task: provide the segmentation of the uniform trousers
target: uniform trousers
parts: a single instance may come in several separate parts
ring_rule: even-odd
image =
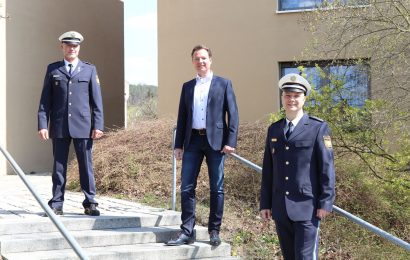
[[[52,179],[53,185],[52,189],[53,197],[48,203],[50,207],[55,208],[62,209],[63,207],[66,182],[67,168],[67,164],[69,152],[69,148],[72,140],[74,145],[79,169],[80,179],[80,185],[85,197],[83,203],[83,207],[89,207],[91,203],[98,205],[95,199],[96,189],[94,175],[93,171],[92,154],[93,139],[89,138],[52,138],[53,146],[53,151],[54,161]]]
[[[314,260],[318,259],[318,253],[319,231],[320,220],[314,216],[312,220],[304,221],[293,221],[287,217],[283,218],[275,219],[276,229],[279,239],[282,253],[285,260]]]
[[[183,233],[188,236],[194,236],[193,231],[195,224],[195,210],[196,204],[195,191],[197,184],[197,180],[203,159],[205,156],[208,168],[208,172],[210,189],[210,209],[208,225],[208,231],[215,230],[219,232],[222,220],[224,205],[224,163],[225,155],[220,151],[216,151],[211,148],[208,142],[206,135],[201,135],[193,133],[188,147],[184,151],[182,161],[181,184],[181,208],[182,212],[181,217],[182,222],[181,227]]]

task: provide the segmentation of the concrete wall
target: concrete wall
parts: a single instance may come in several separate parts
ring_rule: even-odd
[[[12,0],[7,2],[7,13],[11,16],[6,25],[7,47],[7,54],[6,58],[7,66],[7,146],[9,151],[24,171],[29,172],[33,171],[37,172],[50,171],[52,167],[51,141],[41,142],[37,135],[37,112],[46,66],[50,63],[63,59],[58,38],[64,31],[75,30],[81,32],[85,39],[81,46],[80,59],[96,64],[102,89],[105,117],[106,130],[113,127],[122,127],[124,123],[124,54],[123,1],[115,0],[73,0],[69,1],[61,0]]]
[[[6,22],[5,0],[0,0],[0,145],[6,150],[6,123],[5,125],[6,119],[6,57],[6,32],[5,28]],[[4,156],[0,153],[0,174],[5,174],[7,170],[7,165]]]
[[[163,117],[176,117],[180,91],[183,82],[193,78],[195,74],[191,61],[190,53],[194,45],[201,43],[211,48],[213,52],[213,69],[214,73],[231,79],[236,93],[241,122],[248,121],[265,120],[268,114],[278,110],[279,102],[277,82],[279,78],[279,62],[291,61],[301,53],[305,43],[310,36],[298,22],[299,13],[277,13],[277,1],[267,0],[250,1],[246,0],[209,0],[205,1],[195,0],[158,0],[158,36],[159,114]]]

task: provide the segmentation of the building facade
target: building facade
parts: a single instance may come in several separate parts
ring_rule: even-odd
[[[52,168],[52,160],[51,141],[41,142],[37,134],[37,110],[47,64],[63,59],[58,37],[64,32],[72,30],[79,31],[85,37],[80,54],[80,59],[95,64],[97,68],[101,84],[103,97],[106,128],[123,127],[125,122],[124,103],[124,2],[119,0],[74,0],[70,1],[56,0],[0,0],[0,67],[0,141],[2,146],[6,148],[25,172],[49,172]],[[0,174],[10,173],[2,156],[0,163]]]
[[[190,1],[180,0],[158,0],[158,49],[159,65],[158,69],[159,95],[159,114],[164,117],[176,117],[181,87],[183,82],[195,77],[195,72],[192,66],[190,54],[192,47],[197,44],[204,44],[213,50],[213,70],[215,74],[224,76],[232,80],[237,99],[241,122],[254,122],[260,120],[266,120],[270,113],[277,112],[280,107],[280,99],[277,84],[280,77],[285,74],[298,71],[294,61],[302,59],[301,55],[307,43],[312,37],[300,22],[301,12],[305,10],[314,8],[318,1],[270,0],[251,1],[247,0],[210,0],[204,1],[194,0]],[[330,73],[342,73],[349,76],[349,85],[353,92],[345,93],[353,97],[352,104],[361,106],[370,95],[370,76],[368,68],[358,68],[350,65],[344,66],[334,66],[328,68]],[[317,74],[314,62],[305,64],[308,74]],[[315,85],[319,85],[318,78],[313,77]],[[306,62],[314,59],[304,56]],[[318,61],[324,65],[327,60]]]

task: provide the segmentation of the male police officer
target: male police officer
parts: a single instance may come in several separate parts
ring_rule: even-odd
[[[304,114],[303,107],[307,95],[311,88],[309,82],[298,74],[287,74],[279,80],[279,87],[282,91],[282,103],[287,117],[272,124],[268,129],[263,162],[263,172],[261,188],[260,214],[263,220],[267,220],[273,217],[278,235],[283,255],[286,260],[301,259],[317,259],[318,249],[318,234],[320,220],[331,212],[335,196],[335,177],[332,146],[328,125],[321,119]]]
[[[63,215],[63,208],[68,156],[70,144],[73,140],[79,168],[81,188],[85,196],[83,206],[87,215],[96,216],[100,215],[95,198],[96,191],[92,160],[92,151],[93,139],[99,139],[103,134],[103,106],[99,80],[95,65],[79,60],[80,43],[85,39],[79,32],[70,31],[63,34],[59,38],[64,57],[64,61],[59,61],[48,65],[43,87],[38,113],[38,132],[41,139],[46,140],[52,138],[54,162],[52,178],[53,184],[52,192],[54,197],[48,203],[56,215]]]

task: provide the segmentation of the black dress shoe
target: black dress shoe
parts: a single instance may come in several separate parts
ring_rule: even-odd
[[[51,209],[54,213],[56,215],[64,215],[63,212],[64,211],[60,208],[61,209],[55,208],[51,208]],[[48,217],[47,213],[45,213],[41,216],[45,217]]]
[[[97,207],[96,204],[91,204],[87,207],[85,207],[85,211],[83,212],[87,215],[92,216],[100,216],[100,211],[95,207]]]
[[[219,232],[215,230],[213,230],[209,233],[210,237],[210,244],[213,246],[219,246],[221,244],[221,240],[219,236]]]
[[[179,246],[185,244],[190,244],[194,243],[195,240],[193,236],[191,237],[186,235],[181,232],[178,236],[177,238],[169,240],[166,244],[166,245],[171,246]]]

